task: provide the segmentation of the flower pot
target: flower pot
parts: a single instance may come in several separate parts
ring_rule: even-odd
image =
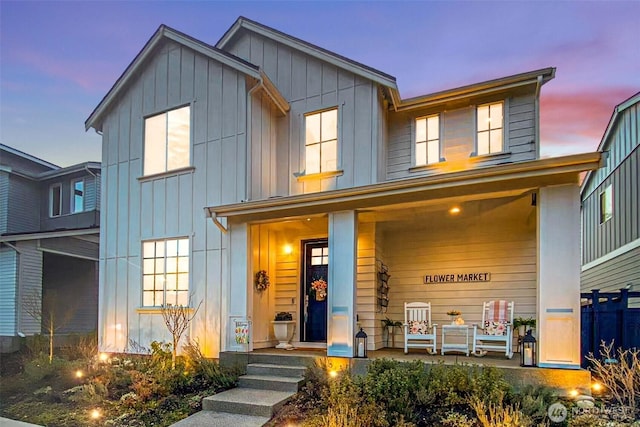
[[[293,345],[289,344],[292,338],[295,331],[295,321],[272,321],[274,332],[275,338],[280,342],[275,348],[291,350],[293,349]]]

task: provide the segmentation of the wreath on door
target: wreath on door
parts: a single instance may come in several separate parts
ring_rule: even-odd
[[[257,291],[261,292],[269,288],[270,282],[269,277],[266,271],[267,270],[260,270],[255,274],[255,278],[254,282],[255,288]]]

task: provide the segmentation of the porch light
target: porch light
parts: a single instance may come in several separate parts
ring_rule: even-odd
[[[285,244],[283,248],[284,253],[285,255],[289,255],[292,254],[293,250],[292,246],[289,244]]]
[[[528,330],[522,340],[520,351],[521,357],[521,366],[526,367],[533,367],[537,366],[536,360],[537,358],[537,343],[536,339],[531,335],[532,330]]]
[[[355,336],[355,341],[357,352],[355,357],[360,358],[367,358],[367,344],[366,346],[367,339],[367,335],[361,327],[360,330]]]
[[[457,206],[453,206],[455,207],[450,208],[449,213],[452,215],[456,215],[460,213],[461,211],[461,209]]]

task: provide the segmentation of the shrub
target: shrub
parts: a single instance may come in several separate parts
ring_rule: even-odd
[[[28,380],[32,382],[37,383],[45,379],[49,379],[58,375],[68,362],[55,356],[50,363],[48,355],[44,353],[41,353],[24,365],[24,373]]]
[[[517,405],[502,405],[502,403],[492,403],[486,404],[481,398],[475,397],[471,399],[471,405],[475,411],[482,427],[505,427],[509,426],[518,427],[527,427],[531,425],[531,421],[520,411]]]

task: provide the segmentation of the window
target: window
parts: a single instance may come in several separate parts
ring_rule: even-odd
[[[61,184],[53,184],[50,188],[49,206],[50,204],[49,213],[50,217],[56,217],[62,215],[62,189]]]
[[[439,115],[431,115],[433,116],[424,117],[416,119],[416,128],[415,165],[418,166],[440,162],[439,126]]]
[[[328,265],[328,247],[322,247],[318,248],[311,248],[311,265]]]
[[[184,237],[179,239],[172,239],[143,242],[143,307],[157,307],[166,304],[187,306],[189,302],[189,239]]]
[[[484,155],[503,152],[503,102],[479,106],[477,108],[477,155]]]
[[[144,175],[160,173],[190,166],[190,107],[186,106],[147,118],[145,120],[144,163]]]
[[[605,189],[600,195],[600,224],[604,223],[613,217],[613,207],[612,186],[608,185]]]
[[[305,170],[305,174],[311,174],[338,170],[337,169],[337,108],[327,111],[305,115],[305,129],[306,133],[305,142],[305,157],[306,161]]]
[[[71,200],[71,213],[78,213],[84,211],[84,180],[80,179],[78,180],[72,181],[71,188],[72,197]]]

